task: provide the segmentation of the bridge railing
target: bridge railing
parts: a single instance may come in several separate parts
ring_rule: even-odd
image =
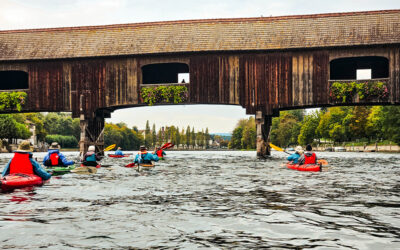
[[[172,104],[187,103],[189,100],[190,90],[189,92],[190,83],[167,83],[165,84],[142,84],[140,87],[140,102],[144,104],[152,105],[157,104]]]
[[[390,78],[375,78],[377,79],[357,80],[329,80],[329,93],[330,101],[334,103],[356,103],[371,102],[376,103],[383,102],[387,102],[389,98],[389,91],[388,86]]]

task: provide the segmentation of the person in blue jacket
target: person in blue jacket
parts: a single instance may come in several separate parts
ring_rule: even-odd
[[[293,163],[293,164],[297,164],[299,159],[303,153],[304,152],[302,147],[301,146],[297,146],[295,149],[295,153],[287,157],[287,160]]]
[[[140,148],[140,152],[136,155],[134,162],[135,163],[143,164],[141,163],[148,164],[152,164],[152,161],[159,161],[159,160],[158,156],[151,153],[147,152],[147,148],[145,146],[141,146]]]
[[[114,154],[117,155],[123,155],[125,154],[121,151],[121,147],[118,147]]]
[[[61,153],[60,152],[60,146],[57,142],[53,142],[49,148],[48,150],[48,154],[44,157],[43,161],[43,165],[48,166],[64,166],[73,165],[74,163],[74,161],[68,161],[65,156]]]
[[[47,180],[51,178],[51,174],[47,173],[40,165],[40,164],[33,159],[32,154],[32,148],[29,141],[24,141],[20,143],[18,148],[14,153],[14,157],[10,160],[3,170],[2,175],[3,177],[7,175],[16,173],[25,174],[34,174],[41,177],[43,180]]]

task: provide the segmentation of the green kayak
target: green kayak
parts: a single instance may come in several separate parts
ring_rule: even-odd
[[[71,170],[75,169],[75,165],[71,165],[67,166],[47,166],[46,169],[47,172],[52,172],[53,177],[54,176],[66,174],[71,172]]]

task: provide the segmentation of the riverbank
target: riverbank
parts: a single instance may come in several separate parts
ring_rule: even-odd
[[[348,152],[391,152],[396,153],[400,152],[400,146],[396,145],[369,145],[367,146],[346,146],[340,147],[324,146],[320,146],[314,147],[315,152],[316,151],[330,151],[341,152],[345,151]]]

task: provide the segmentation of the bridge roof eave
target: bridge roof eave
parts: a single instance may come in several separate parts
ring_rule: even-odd
[[[267,51],[293,49],[326,48],[337,46],[357,46],[377,44],[391,44],[400,42],[400,10],[340,13],[283,17],[195,20],[138,24],[83,27],[10,31],[0,31],[0,61],[61,59],[125,56],[153,55],[169,53],[203,53],[209,51]]]
[[[337,44],[333,46],[310,46],[285,48],[263,49],[246,49],[246,48],[234,50],[215,50],[193,51],[166,52],[150,53],[142,54],[138,53],[116,54],[108,54],[92,56],[65,56],[55,57],[53,56],[37,58],[7,58],[5,59],[0,57],[0,62],[4,63],[11,62],[19,62],[42,61],[65,60],[84,60],[97,59],[120,58],[132,58],[166,56],[175,56],[173,57],[213,54],[242,55],[247,54],[270,53],[274,53],[278,52],[285,53],[304,51],[329,50],[337,49],[356,48],[364,48],[380,46],[400,46],[400,41],[396,42],[382,43],[364,44],[351,45],[343,44]]]

